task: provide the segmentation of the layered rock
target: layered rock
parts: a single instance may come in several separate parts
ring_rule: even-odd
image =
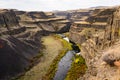
[[[55,13],[49,12],[25,12],[25,13],[22,11],[15,11],[16,14],[19,20],[20,24],[20,25],[25,26],[27,26],[28,29],[31,29],[29,28],[33,29],[33,27],[36,31],[43,30],[53,32],[65,32],[69,30],[70,26],[70,21],[65,18],[61,17],[57,17],[53,14]]]
[[[84,57],[88,68],[86,73],[82,78],[81,76],[80,80],[119,80],[120,78],[119,74],[120,76],[119,68],[115,66],[111,67],[108,63],[103,64],[104,62],[103,57],[108,53],[110,53],[110,55],[114,53],[115,54],[116,52],[116,55],[112,55],[111,59],[118,60],[113,58],[115,58],[114,56],[118,57],[120,56],[116,56],[119,54],[120,44],[118,41],[119,41],[120,33],[119,35],[120,30],[119,32],[120,21],[119,23],[120,17],[120,8],[118,8],[111,16],[108,20],[108,23],[105,29],[99,30],[95,30],[95,33],[94,30],[90,30],[86,32],[89,32],[90,36],[85,35],[85,38],[81,38],[86,40],[83,41],[85,42],[78,41],[81,45],[81,55]],[[79,34],[82,34],[80,30]],[[77,40],[82,36],[80,35],[78,36],[80,37]],[[78,32],[76,32],[77,33],[78,35]],[[74,36],[76,36],[75,34]],[[114,44],[115,43],[117,44]]]
[[[40,46],[41,46],[40,40],[39,40],[41,36],[39,35],[35,35],[38,33],[32,34],[34,33],[29,31],[25,28],[27,27],[22,27],[19,23],[15,14],[14,11],[10,10],[0,10],[0,56],[1,54],[0,59],[0,69],[1,67],[0,74],[0,80],[9,80],[10,78],[15,76],[25,71],[25,69],[26,69],[31,65],[31,61],[33,58],[33,57],[37,56],[40,50]]]
[[[0,61],[0,69],[1,67],[0,74],[0,79],[5,80],[7,80],[20,74],[30,67],[34,65],[32,61],[33,61],[36,56],[40,55],[41,45],[42,47],[40,39],[42,35],[46,35],[49,33],[54,33],[65,32],[69,30],[71,23],[70,25],[70,21],[64,18],[59,17],[55,17],[53,13],[49,12],[43,13],[45,12],[27,12],[23,11],[11,10],[3,9],[5,10],[0,10],[0,54],[1,52]]]
[[[79,10],[75,10],[61,11],[56,11],[54,12],[56,16],[66,17],[68,19],[74,22],[75,21],[82,21],[89,17],[90,15],[93,11],[93,9],[77,9]]]
[[[13,27],[17,27],[19,23],[17,19],[16,20],[16,15],[15,14],[11,9],[10,11],[6,10],[0,10],[0,29],[3,28],[5,28],[9,30]],[[9,27],[8,28],[8,26],[9,26]]]
[[[112,14],[113,14],[114,10],[115,12],[116,7],[117,6],[113,7],[99,7],[84,9],[73,10],[63,11],[56,11],[54,12],[56,16],[60,16],[65,17],[70,20],[74,22],[79,21],[85,21],[90,23],[99,22],[107,22],[108,17]]]
[[[104,31],[106,31],[104,35],[106,35],[107,36],[111,28],[110,27],[106,27],[107,25],[107,20],[110,20],[107,18],[113,17],[110,15],[112,15],[114,11],[115,13],[116,8],[109,8],[105,9],[99,8],[101,9],[97,9],[93,10],[91,14],[90,14],[86,20],[82,21],[80,21],[74,22],[70,29],[70,36],[71,40],[75,41],[81,44],[82,43],[84,43],[80,41],[84,41],[88,39],[88,37],[92,37],[96,35],[94,35],[96,32],[97,37],[99,32],[102,33],[99,35],[103,34]],[[94,16],[94,18],[98,17],[99,20],[91,18],[92,17]],[[86,36],[83,38],[78,38],[81,37],[82,36]],[[90,35],[87,34],[91,33],[90,34]],[[78,35],[79,37],[77,37]],[[100,20],[102,21],[99,21]],[[74,36],[75,35],[77,36]]]
[[[106,27],[107,24],[105,23],[96,23],[92,24],[84,22],[76,22],[78,23],[73,23],[71,26],[70,31],[69,29],[70,35],[70,40],[71,40],[77,43],[81,44],[87,40],[87,39],[92,38],[96,35],[98,35],[99,31],[100,32],[102,33],[100,35],[104,34],[101,32],[104,31]]]
[[[97,22],[107,22],[107,20],[113,13],[114,11],[115,13],[116,8],[110,8],[106,9],[95,9],[91,14],[85,21],[92,23]]]

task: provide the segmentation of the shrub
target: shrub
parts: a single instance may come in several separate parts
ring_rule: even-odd
[[[77,80],[79,77],[84,75],[87,68],[85,61],[82,56],[80,56],[76,55],[74,61],[72,62],[71,69],[69,70],[65,80]]]

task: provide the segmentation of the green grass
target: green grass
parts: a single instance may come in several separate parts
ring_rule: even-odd
[[[55,37],[51,35],[49,36],[42,37],[42,41],[43,43],[42,44],[44,45],[44,49],[42,51],[43,55],[39,55],[39,54],[29,61],[31,61],[31,63],[36,61],[38,57],[38,60],[39,58],[39,62],[34,66],[18,79],[16,80],[41,80],[42,78],[46,73],[47,72],[48,72],[49,67],[52,63],[53,61],[63,48],[61,41],[61,39]],[[43,56],[41,57],[38,56]],[[27,68],[26,69],[27,71]]]
[[[84,75],[87,68],[85,61],[82,56],[80,56],[76,55],[74,61],[72,63],[70,70],[69,70],[67,75],[65,79],[66,80],[77,80],[79,77]]]
[[[67,51],[66,50],[62,50],[59,55],[55,58],[50,66],[50,67],[48,71],[44,77],[43,76],[43,80],[53,80],[55,73],[57,69],[58,65],[57,65],[60,60],[65,54]]]
[[[35,59],[31,59],[31,63],[35,61],[36,61],[36,59],[40,58],[40,62],[33,67],[18,79],[15,80],[41,80],[43,77],[43,80],[49,80],[53,79],[55,73],[57,68],[57,65],[61,58],[65,55],[68,50],[72,50],[71,45],[71,44],[61,38],[60,36],[56,35],[49,35],[51,36],[47,36],[42,38],[43,44],[44,46],[45,44],[45,49],[43,51],[44,54],[42,55],[38,55],[35,57],[33,58]],[[41,58],[38,56],[42,56]],[[27,68],[26,70],[28,70]]]
[[[43,80],[53,80],[56,70],[57,70],[58,64],[61,59],[67,52],[67,51],[72,50],[71,44],[66,41],[62,39],[61,38],[62,45],[63,43],[63,48],[58,55],[53,61],[49,68],[48,72],[46,74],[43,78]],[[59,38],[59,36],[56,36],[56,38]]]
[[[68,37],[69,37],[70,33],[69,35],[69,32],[64,33],[64,35]]]
[[[81,45],[77,43],[76,44],[79,48],[80,49],[81,49]]]

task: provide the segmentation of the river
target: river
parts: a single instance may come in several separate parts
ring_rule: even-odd
[[[65,56],[61,59],[58,65],[58,68],[56,74],[54,78],[54,80],[64,80],[67,74],[67,73],[71,66],[72,60],[72,59],[74,56],[75,52],[73,51],[68,51]]]
[[[69,38],[61,34],[59,34],[63,39],[73,44],[72,45],[73,50],[72,51],[68,51],[64,57],[62,58],[58,64],[58,67],[53,80],[64,80],[65,79],[69,69],[70,69],[72,61],[74,61],[71,59],[73,59],[75,54],[80,52],[80,50],[78,46],[73,42],[69,40]]]

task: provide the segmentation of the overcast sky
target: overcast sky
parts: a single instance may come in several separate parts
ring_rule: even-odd
[[[0,8],[9,8],[22,10],[31,11],[45,11],[60,10],[67,10],[76,9],[85,8],[99,6],[109,6],[120,5],[120,0],[0,0]]]

